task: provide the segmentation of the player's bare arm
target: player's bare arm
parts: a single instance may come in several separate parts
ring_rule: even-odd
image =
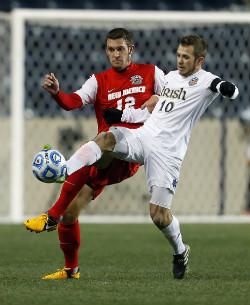
[[[142,108],[137,109],[130,107],[127,108],[123,110],[121,110],[114,108],[108,108],[104,110],[103,115],[104,118],[107,123],[111,125],[113,124],[117,124],[121,122],[134,123],[144,123],[148,118],[152,112],[159,99],[158,95],[153,95],[140,107]]]
[[[158,96],[156,95],[152,95],[141,107],[142,110],[143,108],[144,110],[146,107],[151,114],[155,106],[158,101]]]
[[[144,109],[138,108],[136,109],[132,107],[128,107],[123,110],[121,110],[114,108],[106,108],[103,112],[103,116],[105,120],[109,125],[118,124],[123,122],[130,123],[143,123],[148,119],[151,114],[146,107]]]

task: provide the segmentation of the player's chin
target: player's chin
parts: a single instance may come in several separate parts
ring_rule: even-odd
[[[123,70],[124,68],[123,64],[120,62],[112,62],[112,67],[116,69],[117,70]]]
[[[185,74],[185,69],[182,67],[178,66],[177,68],[179,72],[181,75],[184,74]]]
[[[179,74],[182,76],[188,76],[188,72],[184,69],[178,68]]]

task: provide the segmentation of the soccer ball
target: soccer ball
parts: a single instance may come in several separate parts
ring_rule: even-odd
[[[35,155],[32,164],[32,170],[35,177],[39,180],[45,183],[53,183],[58,181],[58,179],[65,177],[66,173],[66,161],[63,155],[58,151],[54,149],[51,149],[50,145],[45,145],[41,151]]]

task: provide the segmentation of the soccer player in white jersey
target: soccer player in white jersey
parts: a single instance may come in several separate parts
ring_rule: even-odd
[[[153,96],[153,99],[147,102],[145,106],[150,107],[157,102],[151,114],[142,127],[135,130],[131,130],[124,127],[111,127],[108,132],[101,133],[95,139],[80,147],[67,162],[67,169],[69,175],[84,166],[93,164],[102,157],[103,153],[111,152],[118,158],[143,164],[145,169],[149,191],[151,195],[150,204],[150,215],[154,223],[169,241],[174,250],[173,271],[174,278],[182,279],[185,275],[190,247],[183,242],[178,220],[171,212],[171,202],[177,186],[182,162],[186,153],[192,128],[199,119],[206,109],[219,94],[234,100],[238,95],[238,88],[230,82],[222,80],[217,76],[202,69],[206,54],[207,48],[206,42],[202,37],[191,35],[181,38],[177,51],[177,70],[169,72],[166,76],[166,81],[160,96]],[[115,117],[127,122],[134,122],[140,120],[148,110],[132,109],[128,108],[122,112],[115,110],[109,118],[107,109],[106,117],[110,121]]]

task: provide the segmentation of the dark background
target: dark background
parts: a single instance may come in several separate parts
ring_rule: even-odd
[[[37,0],[17,0],[8,1],[0,1],[0,10],[5,11],[9,11],[14,8],[55,8],[78,9],[123,9],[130,10],[128,9],[141,10],[244,10],[247,8],[249,8],[250,2],[249,0],[233,0],[235,1],[227,0],[199,0],[195,1],[189,0],[169,1],[157,0],[151,1],[153,0],[136,0],[138,1],[132,0],[121,1],[113,0],[106,1],[100,0],[83,1],[77,0],[51,0],[47,1]]]

